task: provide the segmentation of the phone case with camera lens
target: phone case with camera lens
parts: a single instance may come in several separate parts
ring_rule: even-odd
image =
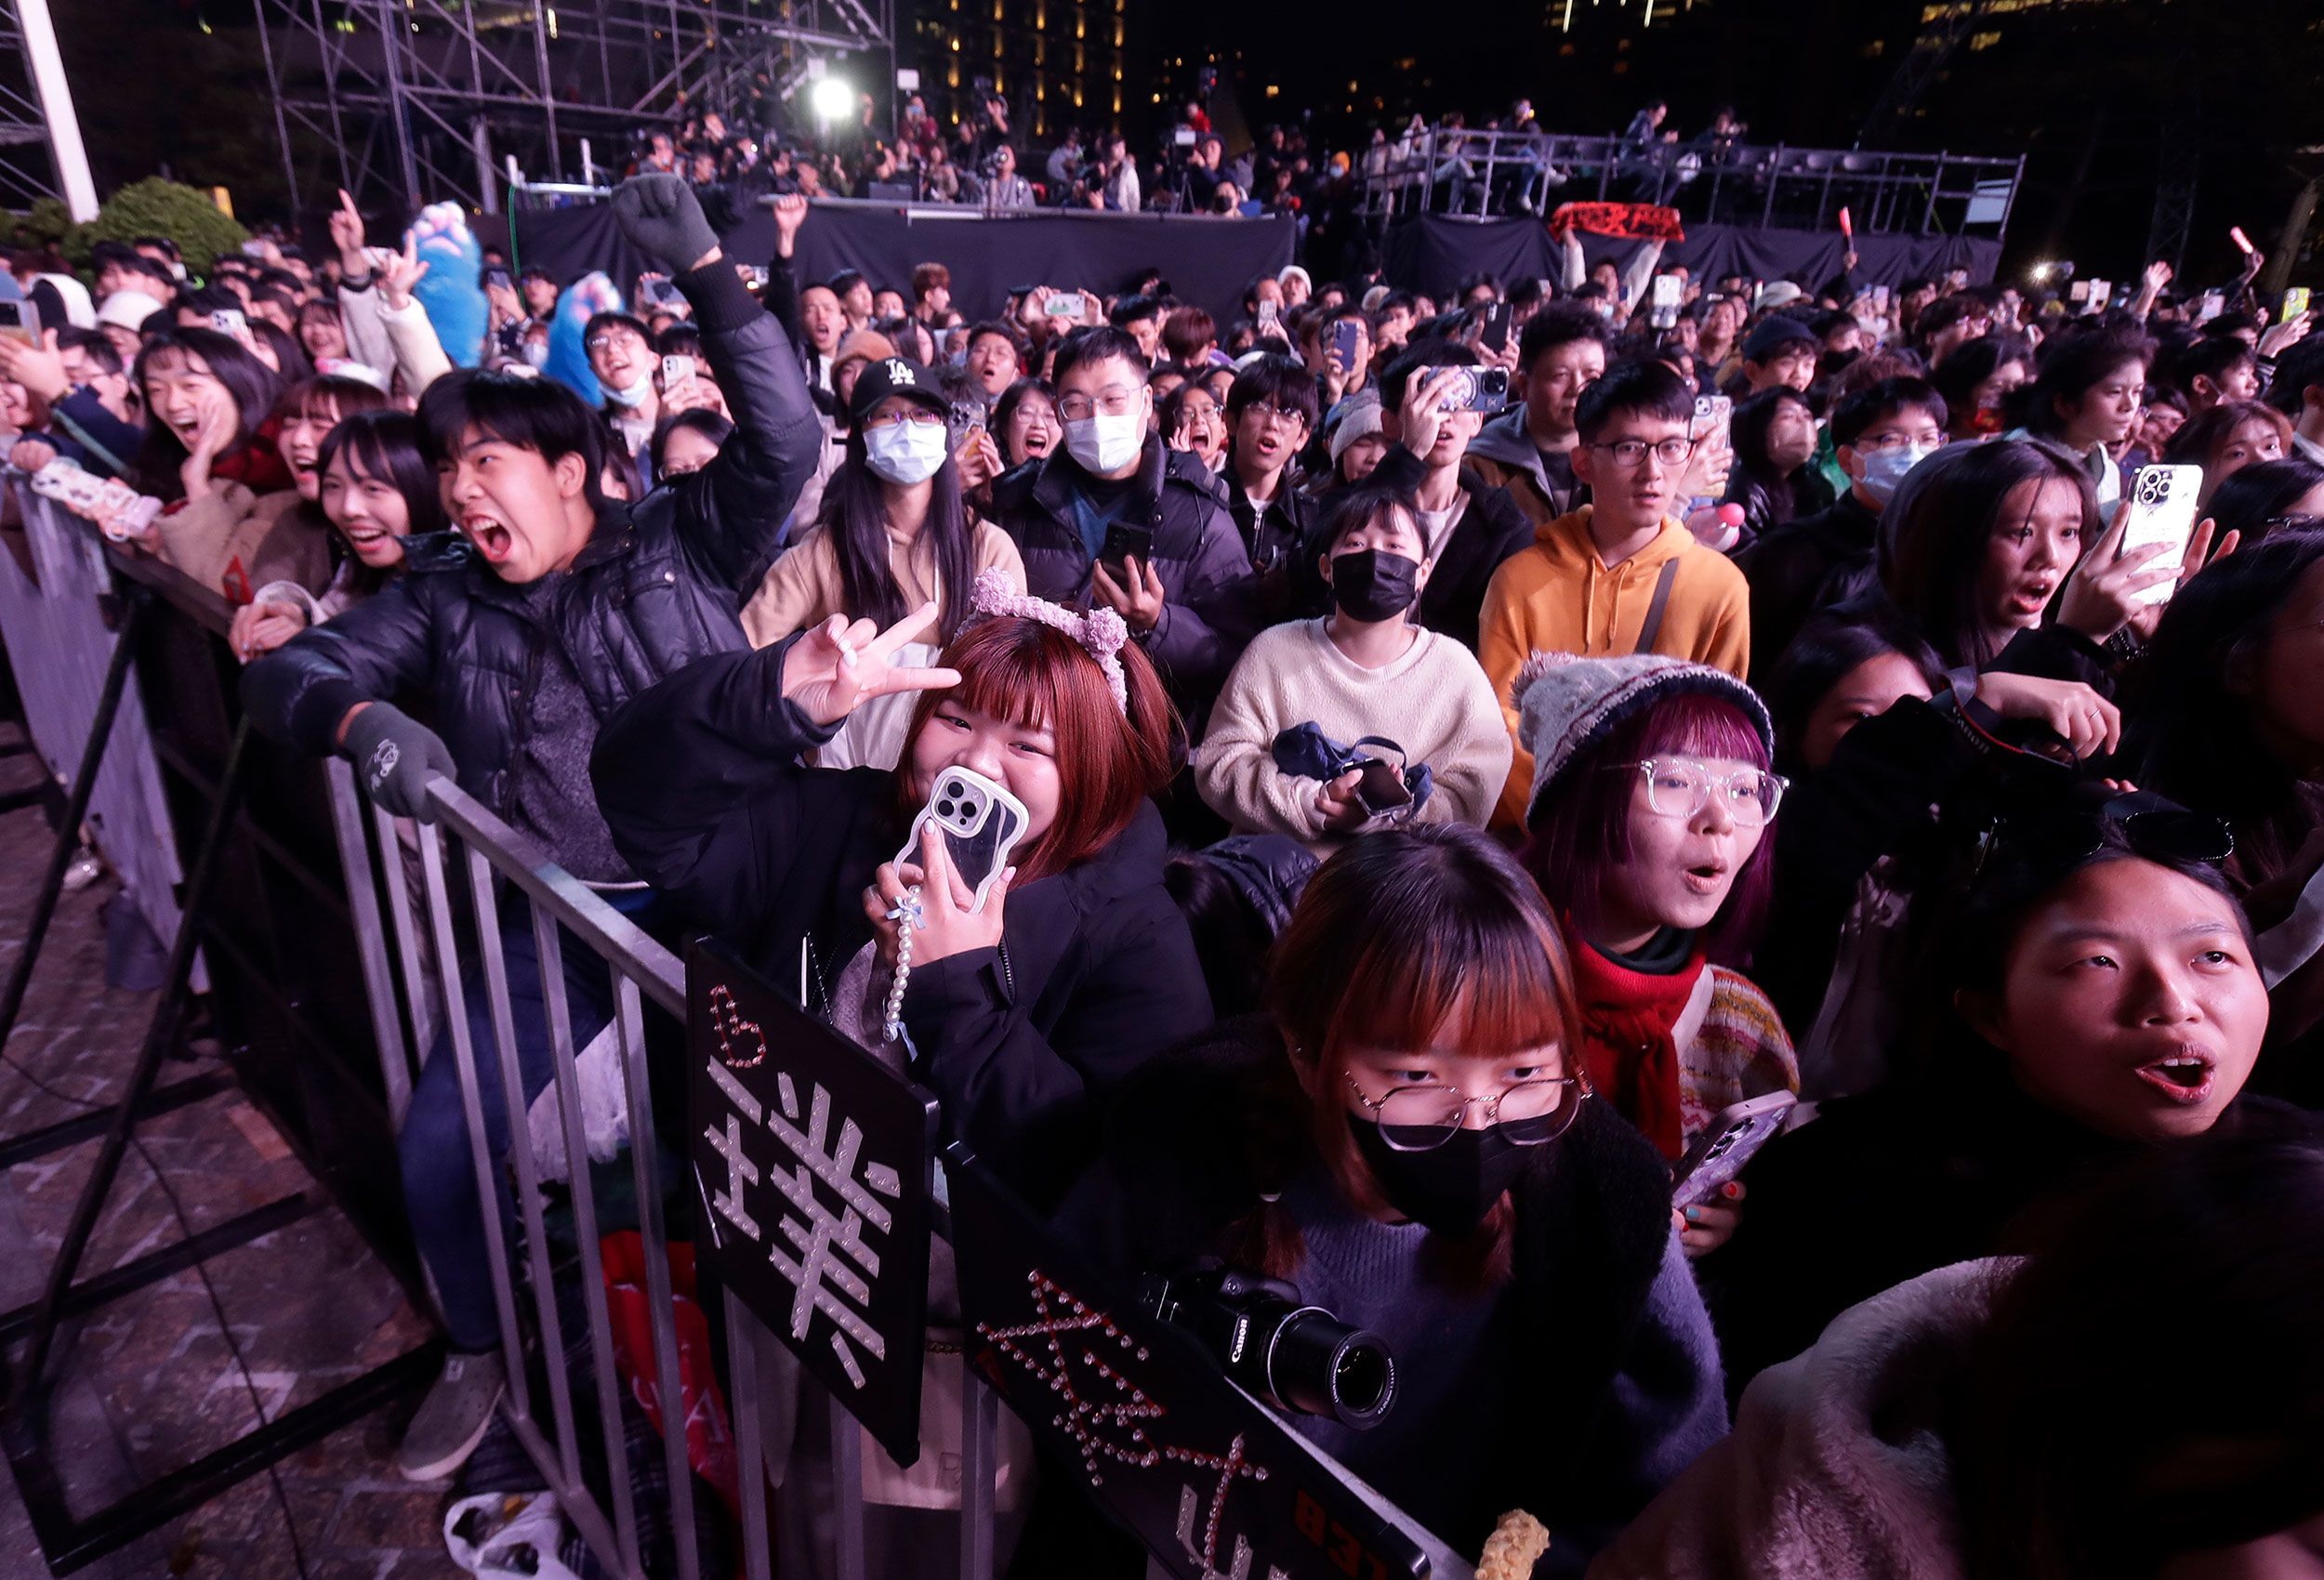
[[[907,840],[895,858],[897,864],[920,865],[923,829],[932,822],[940,829],[949,861],[973,897],[970,910],[980,914],[991,885],[1007,865],[1030,820],[1023,804],[1005,788],[971,770],[953,766],[938,772],[926,804],[915,817]]]

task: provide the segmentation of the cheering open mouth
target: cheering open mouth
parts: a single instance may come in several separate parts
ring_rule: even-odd
[[[495,566],[505,563],[512,557],[515,546],[514,536],[507,526],[487,516],[477,515],[464,518],[461,524],[463,532],[490,563]]]
[[[2172,1103],[2191,1107],[2200,1104],[2212,1095],[2215,1082],[2216,1060],[2208,1051],[2185,1047],[2164,1058],[2137,1068],[2136,1074]]]

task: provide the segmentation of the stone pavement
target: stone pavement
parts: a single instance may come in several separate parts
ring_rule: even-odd
[[[327,1204],[285,1228],[210,1260],[205,1268],[256,1384],[256,1405],[197,1271],[191,1269],[158,1282],[61,1331],[50,1375],[61,1379],[50,1417],[56,1461],[74,1514],[85,1514],[239,1436],[266,1415],[300,1404],[426,1340],[429,1327],[344,1217]],[[379,1410],[125,1548],[78,1572],[100,1580],[173,1576],[200,1580],[275,1580],[305,1573],[316,1580],[436,1580],[462,1574],[444,1553],[439,1526],[447,1487],[416,1487],[396,1479],[390,1460],[414,1401]],[[155,995],[107,988],[100,907],[116,888],[109,876],[63,898],[0,1074],[0,1140],[112,1100],[132,1062]],[[178,1210],[195,1231],[286,1195],[318,1189],[262,1113],[231,1089],[140,1126],[144,1154],[130,1151],[83,1265],[86,1277],[183,1237]],[[33,1299],[99,1147],[91,1140],[0,1171],[0,1310]],[[0,981],[18,956],[50,839],[39,810],[0,814]],[[0,1460],[0,1580],[47,1574],[12,1478]],[[0,794],[35,781],[39,759],[26,754],[0,759]],[[199,1061],[168,1065],[165,1083],[213,1067]],[[0,725],[0,744],[20,738],[14,725]]]

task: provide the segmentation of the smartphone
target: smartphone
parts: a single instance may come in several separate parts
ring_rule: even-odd
[[[2077,279],[2070,283],[2067,294],[2067,300],[2071,303],[2086,303],[2090,297],[2092,282],[2088,279]]]
[[[1414,799],[1403,773],[1395,765],[1382,759],[1367,758],[1362,764],[1355,791],[1357,800],[1370,817],[1377,818],[1409,806]]]
[[[1044,304],[1043,312],[1049,317],[1079,317],[1084,309],[1080,294],[1073,292],[1053,293]]]
[[[957,449],[969,434],[984,427],[986,421],[985,409],[975,402],[954,402],[949,403],[947,415],[947,427],[951,446]]]
[[[215,332],[242,339],[248,334],[245,315],[237,309],[214,309],[210,315],[210,326]]]
[[[1499,354],[1506,349],[1513,314],[1512,305],[1506,301],[1496,301],[1487,305],[1483,318],[1480,343],[1486,351]]]
[[[1509,402],[1509,377],[1507,369],[1460,366],[1443,367],[1424,366],[1414,371],[1410,378],[1423,385],[1448,372],[1461,375],[1453,381],[1440,410],[1447,412],[1472,411],[1496,414]]]
[[[762,291],[768,283],[768,270],[762,266],[744,265],[740,270],[746,287],[754,291]]]
[[[1262,299],[1257,304],[1255,321],[1259,326],[1274,326],[1279,321],[1280,311],[1279,305],[1276,301]]]
[[[661,358],[661,388],[667,391],[693,375],[694,364],[692,358],[682,355],[666,355]]]
[[[1731,397],[1721,394],[1696,397],[1695,413],[1689,428],[1689,441],[1698,444],[1715,434],[1724,435],[1730,428],[1734,402]]]
[[[1721,1187],[1734,1179],[1760,1149],[1783,1131],[1798,1099],[1789,1091],[1778,1091],[1726,1107],[1697,1138],[1674,1169],[1672,1205],[1682,1208],[1701,1204],[1715,1195]]]
[[[513,276],[508,269],[498,266],[491,266],[482,270],[482,284],[484,289],[501,288],[513,289]]]
[[[37,305],[28,298],[0,299],[0,336],[19,340],[36,349],[42,346],[41,329]]]
[[[1150,562],[1153,551],[1154,534],[1152,527],[1116,522],[1108,526],[1099,558],[1116,582],[1125,582],[1128,577],[1127,560],[1134,559],[1143,564]]]
[[[2287,323],[2309,310],[2311,288],[2300,286],[2287,288],[2284,296],[2279,322]]]
[[[1654,276],[1651,287],[1651,305],[1657,309],[1666,309],[1675,311],[1683,303],[1685,286],[1684,281],[1676,274],[1664,273]]]
[[[683,305],[683,295],[672,281],[660,278],[647,278],[640,280],[638,293],[640,302],[655,308]]]
[[[956,766],[939,771],[926,804],[915,817],[908,838],[895,857],[896,863],[920,865],[923,831],[932,822],[938,828],[950,862],[973,898],[969,910],[979,914],[992,885],[1005,868],[1030,821],[1025,807],[1005,788],[972,770]]]
[[[2130,493],[2130,511],[2119,550],[2122,555],[2147,545],[2160,545],[2162,551],[2149,561],[2149,565],[2176,565],[2184,557],[2199,517],[2198,498],[2203,480],[2203,467],[2192,465],[2154,465],[2139,468]],[[2175,582],[2163,582],[2142,590],[2134,596],[2143,606],[2166,603],[2175,590]]]
[[[1338,352],[1342,372],[1353,373],[1356,365],[1356,360],[1363,332],[1363,325],[1359,320],[1349,318],[1334,323],[1332,334],[1332,349]]]

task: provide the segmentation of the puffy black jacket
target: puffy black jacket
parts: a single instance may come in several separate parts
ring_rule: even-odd
[[[758,652],[710,657],[640,695],[604,723],[590,767],[603,813],[618,848],[639,875],[676,901],[690,918],[734,942],[771,981],[804,983],[809,1008],[824,1012],[846,966],[873,936],[862,900],[878,865],[894,858],[909,831],[894,772],[802,768],[799,755],[830,737],[781,696],[782,669],[793,639]],[[1086,862],[1009,891],[1002,944],[916,966],[908,981],[902,1016],[917,1057],[912,1073],[941,1099],[947,1134],[964,1139],[1021,1192],[1046,1207],[1090,1160],[1097,1113],[1118,1083],[1154,1053],[1211,1022],[1210,1007],[1185,920],[1162,885],[1165,841],[1159,814],[1147,804],[1127,831]]]
[[[299,636],[244,672],[244,703],[258,729],[319,755],[334,751],[338,723],[356,704],[420,691],[457,765],[461,787],[507,817],[511,763],[531,727],[530,699],[548,641],[561,645],[601,721],[627,700],[699,657],[746,647],[737,613],[771,564],[789,510],[813,467],[821,430],[797,360],[779,324],[750,298],[730,264],[720,261],[678,277],[701,323],[706,352],[737,426],[712,463],[631,503],[608,502],[592,536],[557,586],[549,629],[528,612],[527,590],[504,583],[461,538],[413,555],[404,574],[374,599]]]
[[[1150,526],[1154,534],[1154,559],[1167,601],[1158,625],[1138,638],[1192,725],[1198,722],[1261,622],[1258,584],[1243,539],[1228,508],[1224,487],[1192,457],[1170,451],[1149,433],[1125,522]],[[1072,502],[1073,485],[1086,474],[1063,448],[1000,478],[994,485],[994,514],[1020,549],[1030,592],[1053,601],[1086,608],[1090,595],[1092,560],[1077,524]]]

